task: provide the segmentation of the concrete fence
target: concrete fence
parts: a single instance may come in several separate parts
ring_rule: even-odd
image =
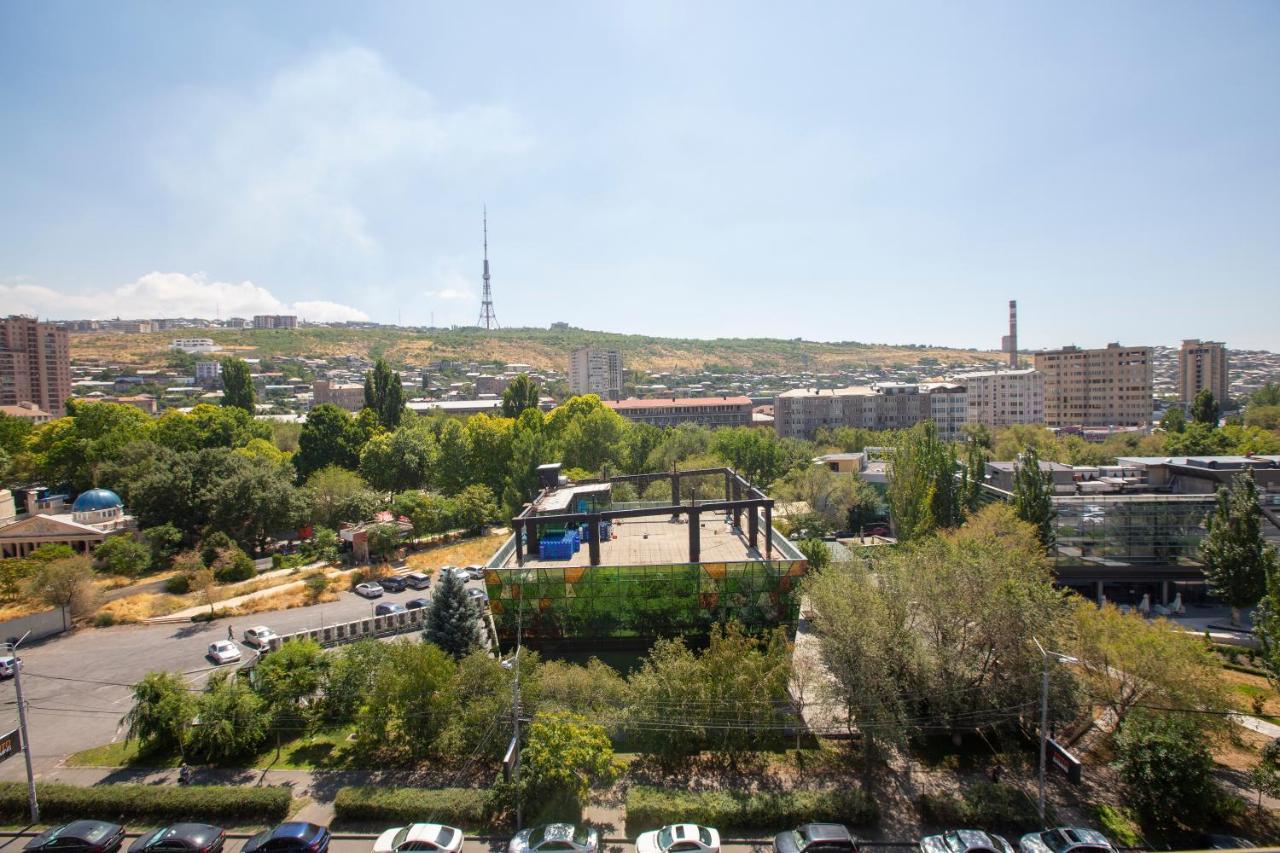
[[[426,620],[427,608],[419,608],[403,612],[369,617],[343,623],[281,635],[280,644],[298,640],[312,640],[323,646],[332,646],[356,641],[362,639],[389,636],[421,630]]]
[[[62,633],[70,628],[70,617],[60,607],[49,610],[6,621],[0,623],[0,641],[15,642],[29,632],[28,642]]]

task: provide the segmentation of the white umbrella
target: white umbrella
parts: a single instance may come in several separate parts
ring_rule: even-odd
[[[1140,612],[1144,615],[1148,614],[1150,610],[1150,598],[1149,594],[1144,594],[1137,608],[1139,612]]]
[[[1182,601],[1182,593],[1178,592],[1175,596],[1175,598],[1170,606],[1171,612],[1181,615],[1185,613],[1185,607]]]

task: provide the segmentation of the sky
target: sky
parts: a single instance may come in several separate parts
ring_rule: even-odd
[[[771,337],[998,348],[1010,298],[1019,300],[1020,346],[1175,344],[1186,336],[1226,341],[1232,348],[1280,349],[1280,2],[1255,2],[717,2],[255,3],[61,2],[0,4],[0,310],[58,319],[295,313],[314,321],[364,319],[410,325],[475,325],[480,307],[483,209],[487,206],[495,315],[504,327],[555,323],[619,332],[692,337]]]

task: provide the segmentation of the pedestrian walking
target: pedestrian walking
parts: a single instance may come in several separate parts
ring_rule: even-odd
[[[234,641],[234,632],[233,627],[229,624],[227,628],[227,637],[229,641]]]

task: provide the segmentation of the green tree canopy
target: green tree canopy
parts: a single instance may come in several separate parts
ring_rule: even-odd
[[[1240,624],[1240,609],[1257,604],[1265,591],[1267,571],[1274,571],[1277,565],[1276,550],[1266,542],[1262,534],[1258,491],[1251,471],[1246,470],[1234,476],[1229,487],[1219,489],[1215,508],[1208,518],[1209,531],[1200,544],[1200,555],[1204,565],[1205,578],[1211,590],[1232,608],[1232,624]]]
[[[358,523],[371,517],[379,505],[379,497],[356,472],[331,464],[316,471],[306,481],[305,492],[309,501],[312,522],[335,529],[343,522]]]
[[[190,727],[194,713],[195,702],[184,679],[177,673],[150,672],[133,687],[133,705],[120,723],[126,727],[126,741],[138,741],[142,752],[164,753],[181,750],[184,732]]]
[[[502,415],[507,418],[516,418],[526,409],[539,407],[539,386],[526,373],[519,373],[510,383],[504,391],[502,397]]]
[[[299,435],[299,448],[293,459],[294,465],[301,477],[305,478],[324,467],[334,465],[354,471],[359,465],[359,453],[365,439],[360,428],[350,414],[336,405],[326,403],[312,407]]]
[[[400,373],[392,371],[385,359],[378,358],[371,372],[365,374],[365,407],[373,411],[382,427],[388,430],[394,430],[400,425],[404,412],[404,394]]]
[[[128,577],[136,577],[144,573],[151,567],[152,559],[151,549],[128,534],[107,537],[94,551],[94,560],[106,573]]]
[[[427,616],[423,636],[427,642],[433,644],[457,660],[471,653],[477,646],[477,607],[467,598],[463,583],[451,573],[443,576],[437,585]]]
[[[1047,549],[1052,547],[1055,539],[1053,521],[1056,515],[1052,502],[1051,477],[1041,470],[1039,455],[1032,446],[1019,458],[1014,478],[1013,505],[1017,517],[1033,526],[1043,547]]]
[[[578,820],[585,805],[592,784],[611,784],[618,774],[613,764],[613,748],[605,729],[582,716],[568,713],[549,713],[537,717],[529,727],[526,743],[521,753],[523,798],[525,808],[536,821]]]
[[[1212,392],[1207,387],[1197,393],[1190,407],[1190,415],[1193,422],[1217,427],[1220,416],[1220,407]]]
[[[407,422],[393,432],[376,435],[366,443],[360,454],[360,473],[371,486],[380,491],[391,492],[422,488],[427,485],[439,458],[439,449],[429,425],[415,421]]]
[[[1213,761],[1206,736],[1191,714],[1143,712],[1128,717],[1122,724],[1116,739],[1117,767],[1126,786],[1128,801],[1139,814],[1156,825],[1175,826],[1187,815],[1203,811],[1213,795]]]
[[[230,357],[221,360],[221,375],[224,392],[221,406],[239,408],[252,416],[255,412],[256,396],[248,363],[241,359]]]
[[[899,434],[893,448],[888,493],[893,528],[899,539],[907,541],[926,535],[938,528],[954,527],[963,517],[958,485],[954,450],[939,438],[936,427],[932,421],[924,421]]]

